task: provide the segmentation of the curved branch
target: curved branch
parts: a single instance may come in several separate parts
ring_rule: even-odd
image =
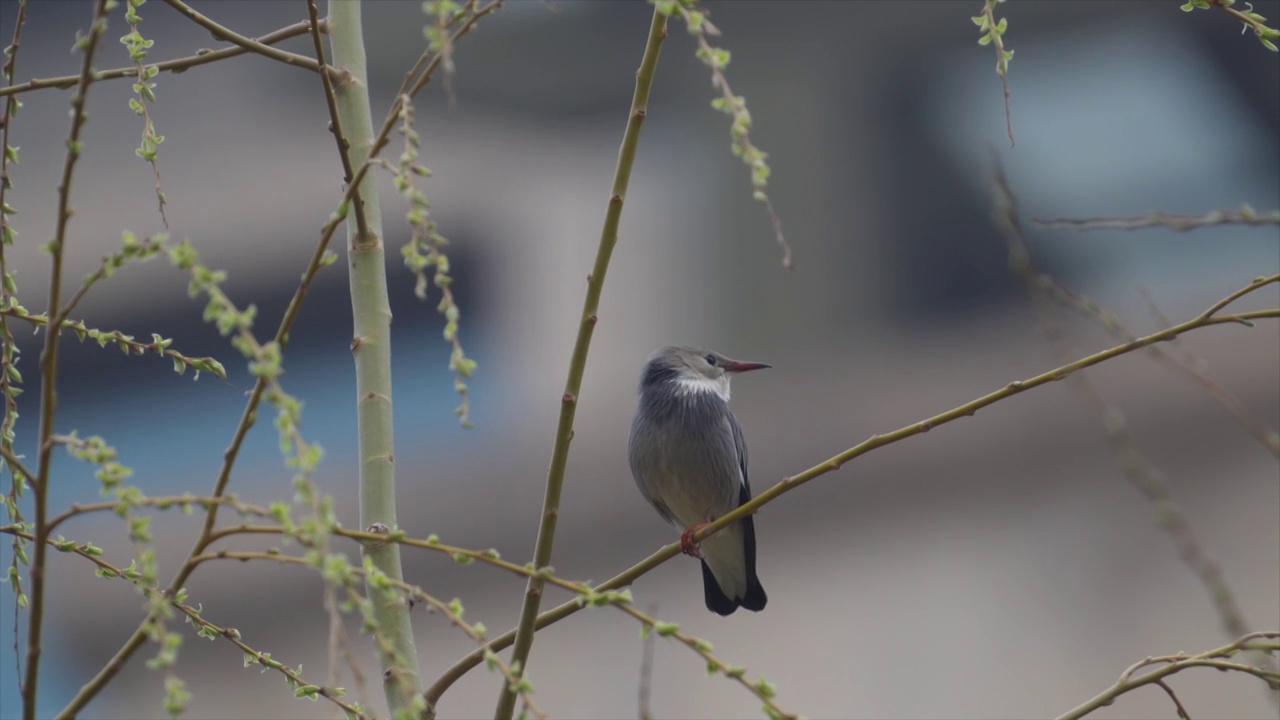
[[[1173,692],[1163,681],[1166,677],[1193,667],[1206,667],[1224,671],[1235,671],[1255,676],[1265,681],[1271,688],[1280,688],[1280,673],[1233,662],[1228,659],[1242,651],[1280,652],[1280,632],[1271,631],[1250,633],[1223,647],[1195,655],[1180,654],[1157,657],[1149,657],[1129,667],[1115,684],[1095,697],[1062,715],[1056,720],[1078,720],[1098,709],[1110,705],[1120,696],[1149,684],[1159,684],[1170,695],[1180,713],[1185,713]],[[1135,676],[1139,671],[1155,665],[1161,666],[1143,675]]]

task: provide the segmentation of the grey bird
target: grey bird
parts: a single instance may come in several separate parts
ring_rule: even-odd
[[[768,600],[756,573],[756,547],[753,520],[750,514],[695,545],[691,536],[701,528],[751,499],[747,470],[747,450],[741,429],[729,406],[731,374],[772,367],[762,363],[737,361],[711,350],[686,347],[664,347],[650,356],[643,369],[638,389],[640,402],[630,430],[629,459],[633,477],[643,496],[665,520],[682,529],[681,542],[684,553],[701,558],[706,607],[721,616],[732,614],[739,606],[756,612],[764,608]]]

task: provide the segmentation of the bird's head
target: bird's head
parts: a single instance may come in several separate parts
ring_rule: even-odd
[[[663,386],[679,395],[701,392],[713,392],[727,401],[730,395],[729,380],[733,374],[772,367],[768,364],[735,360],[715,351],[701,348],[681,346],[667,346],[653,353],[646,364],[640,385],[640,391],[656,390]]]

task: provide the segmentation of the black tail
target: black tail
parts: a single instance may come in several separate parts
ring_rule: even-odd
[[[761,611],[767,605],[767,596],[758,578],[756,570],[756,544],[753,517],[749,515],[740,521],[743,532],[747,586],[746,595],[741,598],[730,598],[723,592],[706,562],[702,562],[705,602],[708,609],[722,616],[730,615],[740,606],[752,611]],[[750,490],[744,485],[740,493],[740,504],[750,501]]]

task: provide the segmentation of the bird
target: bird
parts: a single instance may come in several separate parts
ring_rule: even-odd
[[[726,617],[740,607],[760,612],[768,601],[756,572],[756,542],[753,518],[749,514],[701,541],[700,546],[693,541],[693,533],[752,499],[747,470],[747,448],[740,425],[729,406],[730,378],[733,374],[772,367],[764,363],[736,361],[710,349],[669,345],[654,352],[645,362],[638,386],[638,406],[631,426],[628,449],[630,468],[641,494],[665,520],[681,529],[681,550],[701,560],[705,604],[709,610]]]

